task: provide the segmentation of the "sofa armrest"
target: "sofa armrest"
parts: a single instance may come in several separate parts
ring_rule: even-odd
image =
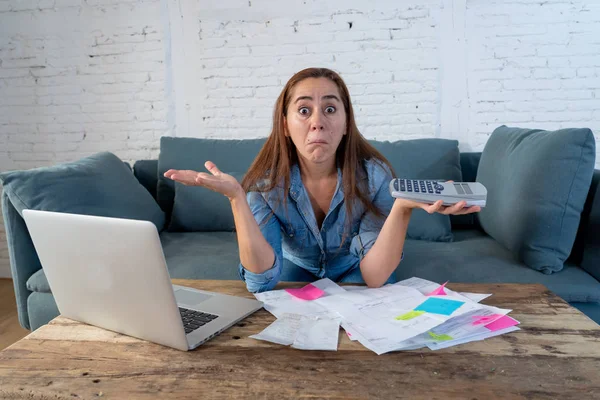
[[[596,279],[600,280],[600,189],[600,170],[595,170],[593,176],[589,193],[582,213],[580,225],[574,249],[574,252],[581,250],[581,267]]]
[[[37,271],[41,268],[41,264],[24,221],[12,204],[9,199],[7,193],[3,191],[2,196],[2,209],[8,246],[12,278],[14,286],[19,320],[20,324],[26,329],[30,329],[30,325],[27,304],[27,300],[31,292],[27,289],[26,284],[27,280]]]

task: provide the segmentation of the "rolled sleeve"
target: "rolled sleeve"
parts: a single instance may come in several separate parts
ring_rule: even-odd
[[[281,228],[278,218],[273,214],[272,210],[261,194],[257,192],[248,192],[247,199],[254,217],[257,222],[264,237],[271,246],[275,255],[275,260],[273,266],[269,269],[261,273],[255,273],[248,270],[240,263],[239,266],[239,276],[246,284],[248,291],[254,293],[272,290],[278,282],[281,274],[282,262]]]
[[[393,205],[394,200],[389,191],[389,183],[392,178],[391,171],[385,166],[377,165],[378,172],[373,172],[371,176],[377,176],[374,180],[372,189],[375,194],[373,198],[373,205],[379,209],[382,213],[383,217],[375,215],[371,212],[366,212],[361,219],[357,236],[353,236],[350,246],[350,252],[362,261],[364,257],[373,246]]]

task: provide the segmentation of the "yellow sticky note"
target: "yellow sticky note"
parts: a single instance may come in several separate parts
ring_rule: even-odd
[[[446,334],[443,334],[439,335],[432,332],[428,332],[429,334],[434,340],[439,341],[445,341],[452,340],[454,339],[450,336]]]
[[[399,320],[409,320],[419,316],[425,313],[424,311],[416,311],[414,310],[399,316],[394,319]]]

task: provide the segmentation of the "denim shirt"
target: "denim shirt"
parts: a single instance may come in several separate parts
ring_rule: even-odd
[[[264,237],[274,250],[275,258],[273,267],[262,273],[252,273],[239,264],[239,274],[250,292],[259,292],[272,290],[279,281],[284,258],[320,278],[329,278],[337,282],[347,273],[358,268],[362,259],[373,245],[386,218],[378,217],[369,212],[365,213],[366,208],[357,200],[353,206],[351,224],[346,225],[347,216],[342,183],[342,171],[338,168],[337,185],[328,211],[319,230],[309,197],[302,182],[298,165],[293,165],[290,172],[290,187],[287,203],[282,201],[284,193],[283,185],[277,186],[268,192],[248,192],[247,197],[248,203]],[[368,182],[368,197],[385,216],[389,215],[394,199],[389,192],[389,183],[392,178],[391,172],[385,165],[373,160],[364,161]]]

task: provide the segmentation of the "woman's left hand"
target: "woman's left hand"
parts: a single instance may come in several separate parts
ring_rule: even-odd
[[[433,204],[422,203],[405,199],[396,198],[395,203],[406,208],[420,208],[431,214],[435,213],[435,212],[446,215],[461,215],[473,213],[481,211],[481,207],[475,206],[466,207],[466,201],[461,201],[450,206],[444,206],[442,200],[439,200]],[[448,180],[449,183],[454,181]]]
[[[433,204],[422,203],[404,199],[397,198],[395,200],[395,204],[405,208],[415,209],[416,208],[421,208],[430,214],[437,213],[448,215],[461,215],[479,212],[482,207],[474,206],[466,207],[466,202],[462,201],[450,206],[444,206],[442,199]]]

